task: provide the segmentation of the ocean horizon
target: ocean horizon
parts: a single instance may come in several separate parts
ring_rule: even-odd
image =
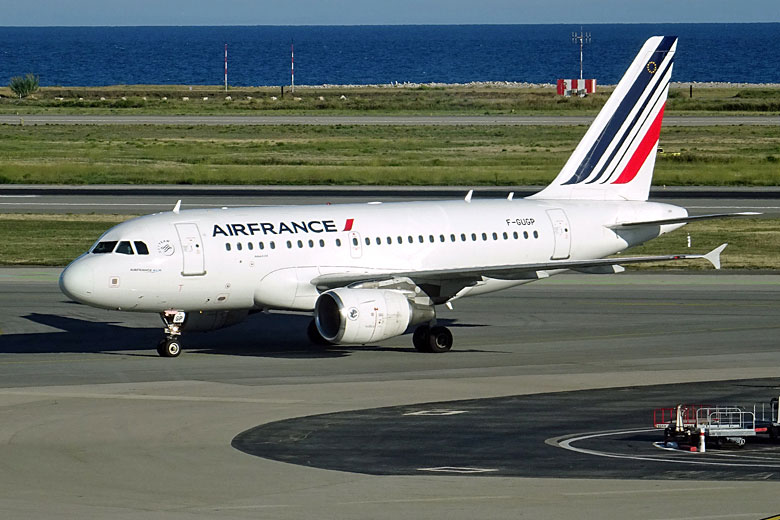
[[[295,81],[296,85],[505,82],[553,83],[559,78],[579,78],[579,45],[570,36],[581,27],[561,24],[531,25],[422,25],[170,26],[0,27],[0,84],[25,73],[38,74],[41,86],[100,86],[130,84],[222,85],[224,80],[224,50],[228,45],[228,83],[234,87],[290,85],[291,45],[295,54]],[[776,44],[780,31],[780,23],[694,24],[596,24],[582,27],[592,37],[584,47],[583,74],[601,84],[615,84],[646,39],[656,34],[679,36],[673,82],[780,83],[780,50]]]

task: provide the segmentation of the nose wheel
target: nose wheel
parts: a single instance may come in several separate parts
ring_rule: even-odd
[[[182,311],[168,310],[160,314],[162,320],[165,325],[165,331],[166,337],[157,344],[157,353],[162,357],[176,357],[180,355],[181,351],[181,340],[180,342],[181,331],[186,318],[186,313]]]
[[[181,352],[181,345],[179,340],[175,338],[165,338],[158,344],[157,349],[158,354],[162,357],[177,357]]]

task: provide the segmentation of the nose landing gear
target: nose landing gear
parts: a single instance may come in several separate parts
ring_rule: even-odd
[[[169,310],[161,313],[160,315],[165,327],[165,331],[166,337],[158,343],[157,350],[158,354],[162,357],[177,357],[181,352],[181,344],[180,339],[182,327],[186,318],[186,313],[182,311]]]

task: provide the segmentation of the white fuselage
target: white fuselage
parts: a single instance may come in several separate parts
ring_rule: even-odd
[[[605,201],[594,205],[592,201],[488,200],[264,207],[194,210],[162,213],[135,218],[111,228],[96,243],[127,242],[134,246],[121,252],[83,254],[64,271],[61,284],[72,298],[94,306],[140,312],[161,312],[170,308],[189,312],[246,309],[313,310],[319,291],[311,281],[322,275],[352,273],[374,274],[521,264],[562,259],[602,258],[682,226],[675,224],[616,231],[607,227],[619,222],[676,218],[687,215],[686,209],[661,203]],[[530,281],[485,279],[458,292],[453,298],[499,290]],[[148,254],[140,254],[138,242],[145,244]]]

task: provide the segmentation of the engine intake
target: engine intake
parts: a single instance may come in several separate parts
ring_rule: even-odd
[[[315,321],[317,329],[324,339],[332,343],[362,344],[379,341],[400,335],[411,325],[429,321],[436,317],[433,306],[415,304],[401,291],[381,289],[352,289],[340,288],[327,291],[318,297],[315,307]]]

